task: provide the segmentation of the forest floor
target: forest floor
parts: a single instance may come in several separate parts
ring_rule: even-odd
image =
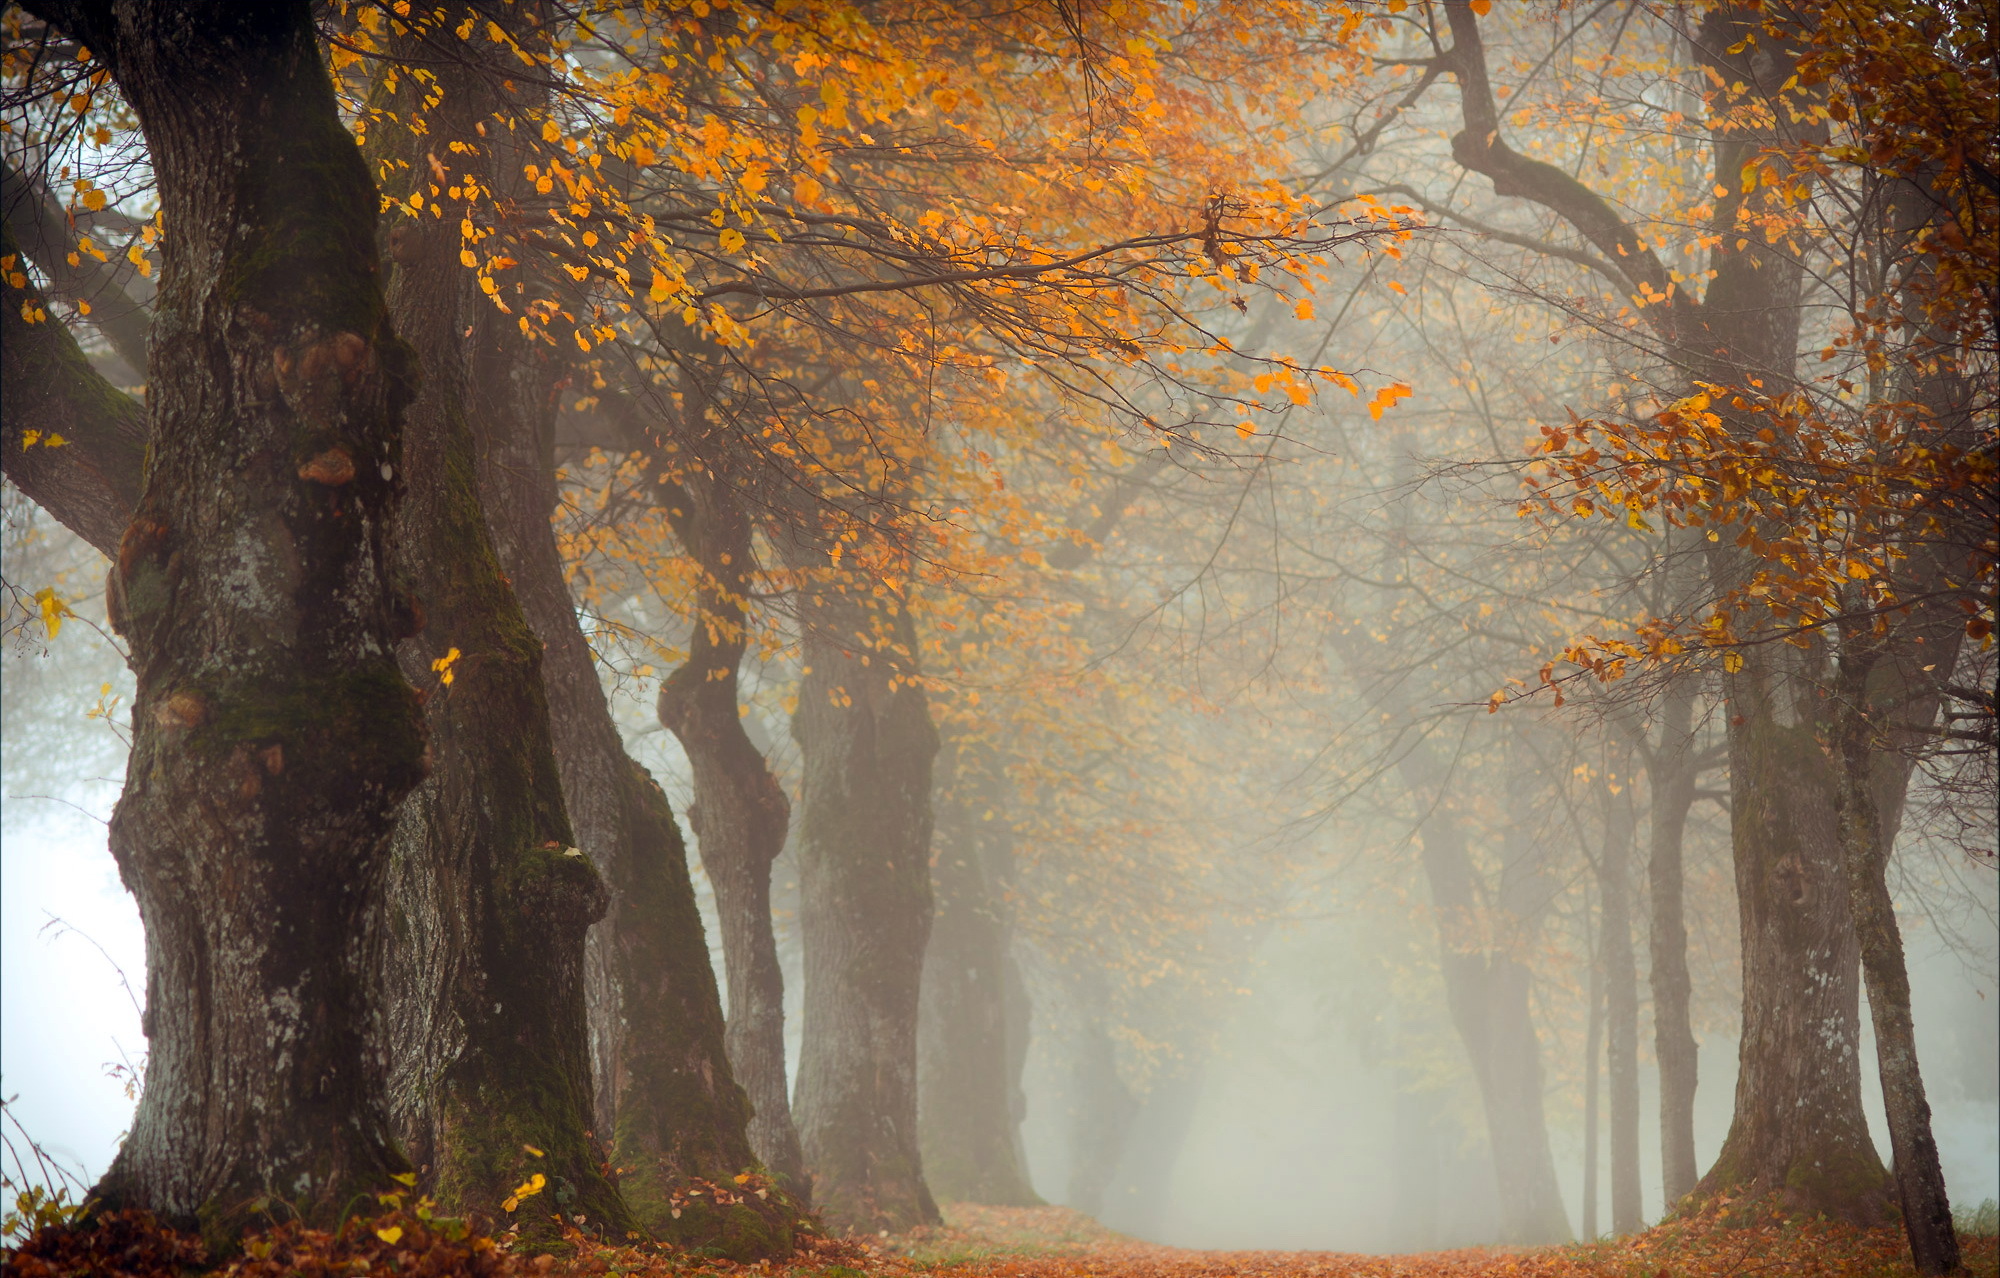
[[[288,1225],[245,1238],[236,1257],[213,1269],[194,1240],[164,1230],[137,1213],[114,1213],[87,1230],[45,1230],[12,1254],[0,1248],[0,1273],[17,1278],[180,1278],[200,1270],[226,1278],[578,1278],[625,1275],[635,1278],[1763,1278],[1903,1278],[1914,1275],[1900,1229],[1861,1230],[1822,1222],[1724,1223],[1716,1213],[1670,1223],[1615,1242],[1536,1248],[1478,1248],[1416,1254],[1192,1250],[1147,1243],[1106,1230],[1089,1217],[1063,1207],[998,1208],[948,1203],[944,1226],[870,1240],[814,1239],[793,1258],[742,1265],[677,1253],[610,1247],[570,1230],[562,1255],[521,1255],[429,1215],[426,1206],[349,1222],[335,1234]],[[2000,1278],[2000,1249],[1992,1232],[1961,1234],[1969,1278]]]
[[[1674,1222],[1621,1241],[1542,1248],[1478,1248],[1396,1255],[1308,1252],[1191,1250],[1151,1244],[1110,1232],[1080,1213],[1057,1207],[1015,1209],[948,1204],[945,1226],[887,1240],[858,1267],[871,1278],[1225,1278],[1723,1278],[1783,1275],[1804,1278],[1900,1278],[1914,1273],[1900,1229],[1860,1230],[1826,1223],[1726,1225],[1713,1218]],[[1968,1275],[2000,1276],[2000,1248],[1991,1234],[1961,1238]],[[854,1278],[852,1260],[838,1272],[828,1278]]]

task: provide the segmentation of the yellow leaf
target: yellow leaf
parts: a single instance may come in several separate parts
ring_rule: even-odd
[[[719,246],[723,252],[733,254],[741,251],[745,243],[745,238],[739,231],[730,228],[722,230],[718,238]]]
[[[49,638],[54,639],[60,631],[63,616],[70,615],[70,610],[52,588],[45,587],[36,593],[35,598],[38,608]]]
[[[377,1237],[386,1243],[392,1245],[396,1244],[403,1235],[403,1231],[399,1226],[392,1225],[374,1230]]]
[[[93,212],[102,210],[106,205],[106,196],[102,190],[93,189],[84,193],[82,199],[86,209]]]
[[[1728,652],[1724,658],[1724,664],[1725,670],[1731,673],[1735,673],[1741,670],[1744,664],[1744,660],[1741,654],[1737,652]]]
[[[1392,291],[1400,295],[1407,296],[1406,288],[1400,282],[1391,280],[1387,282],[1387,287]]]
[[[1254,423],[1248,420],[1238,421],[1236,428],[1240,437],[1247,439],[1253,436],[1256,431]]]
[[[1295,317],[1300,320],[1310,320],[1314,318],[1314,309],[1309,299],[1302,299],[1295,308]]]
[[[542,133],[543,139],[547,142],[553,143],[561,140],[561,130],[553,118],[544,122]]]

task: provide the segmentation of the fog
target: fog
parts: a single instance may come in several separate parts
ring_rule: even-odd
[[[1227,990],[1151,1061],[1125,1060],[1138,1106],[1095,1214],[1110,1228],[1152,1241],[1202,1248],[1399,1252],[1487,1244],[1502,1235],[1493,1165],[1476,1085],[1450,1027],[1425,914],[1392,868],[1354,869],[1351,855],[1366,829],[1320,829],[1297,849],[1311,867],[1280,907],[1231,947]],[[10,1115],[84,1184],[104,1172],[132,1118],[125,1071],[142,1062],[143,932],[105,844],[104,828],[123,768],[119,715],[92,717],[108,681],[118,697],[130,680],[84,600],[54,643],[17,643],[5,659],[4,1004],[1,1063]],[[1903,851],[1902,919],[1909,951],[1917,1031],[1946,1178],[1955,1204],[2000,1197],[2000,1089],[1993,884],[1991,872],[1950,873],[1961,854],[1922,846]],[[1021,1131],[1029,1176],[1045,1201],[1068,1202],[1079,1115],[1092,1104],[1073,1081],[1078,1025],[1059,969],[1035,979]],[[1537,990],[1550,1133],[1566,1208],[1580,1219],[1582,1189],[1581,972],[1551,968]],[[1727,1007],[1716,1007],[1701,1030],[1696,1154],[1706,1168],[1731,1121],[1736,1046]],[[692,792],[685,758],[624,681],[608,678],[635,756],[657,770],[679,810]],[[796,928],[796,872],[788,853],[774,874],[796,1070],[801,955]],[[1654,1063],[1641,1051],[1641,1169],[1648,1220],[1662,1215]],[[90,555],[38,521],[39,553],[89,573]],[[1877,1148],[1889,1159],[1880,1095],[1870,1079],[1862,1095]],[[710,891],[694,861],[719,981],[725,981]],[[1406,829],[1376,831],[1381,844],[1407,843]],[[1872,1033],[1860,1053],[1873,1061]]]
[[[229,841],[255,826],[260,872],[302,847],[280,803],[316,715],[377,674],[338,721],[381,764],[379,830],[328,847],[364,861],[337,959],[237,926],[256,975],[337,968],[350,1061],[386,1159],[512,1213],[527,1165],[448,1176],[441,1098],[468,1078],[521,1082],[519,1146],[575,1194],[624,1210],[613,1174],[745,1185],[773,1221],[809,1188],[835,1229],[872,1237],[935,1222],[932,1201],[1064,1205],[1128,1236],[1190,1248],[1399,1252],[1622,1235],[1739,1190],[1874,1223],[1892,1211],[1890,1112],[1908,1135],[1920,1082],[1953,1206],[2000,1199],[2000,936],[1991,463],[2000,387],[1987,266],[1930,223],[1955,196],[1883,144],[1832,147],[1816,73],[1736,85],[1735,46],[1678,10],[1392,3],[1246,20],[1232,5],[1106,7],[924,10],[904,24],[826,19],[868,53],[823,55],[809,4],[632,11],[552,37],[454,17],[409,76],[366,4],[300,31],[329,134],[361,141],[371,174],[327,207],[372,210],[337,237],[382,332],[423,365],[420,394],[342,317],[298,321],[309,351],[250,303],[228,334],[270,421],[146,372],[168,218],[137,105],[78,43],[27,17],[6,31],[9,417],[0,520],[0,1085],[17,1178],[32,1142],[81,1190],[111,1167],[145,1091],[147,968],[209,972],[200,924],[253,900],[177,901],[179,968],[146,936],[110,846],[128,758],[207,761],[136,795]],[[328,539],[366,536],[366,623],[322,624],[320,598],[242,583],[291,563],[294,508],[170,537],[149,501],[324,501]],[[195,618],[251,601],[270,610],[229,642],[353,643],[344,666],[305,677],[320,649],[229,656]],[[158,629],[127,607],[150,556],[210,572]],[[352,388],[377,454],[299,433]],[[250,668],[287,687],[284,713],[211,714]],[[155,423],[225,421],[272,432],[262,451]],[[186,681],[140,686],[150,645],[186,644]],[[136,887],[170,872],[136,854],[129,795],[119,851]],[[555,1088],[510,1073],[524,1058],[574,1064]],[[1874,1039],[1913,1028],[1920,1080]],[[283,281],[267,311],[338,294]],[[298,1011],[294,986],[271,987],[251,1010]],[[238,732],[207,756],[171,732]],[[703,980],[689,882],[720,1001]],[[293,450],[261,488],[238,474]]]

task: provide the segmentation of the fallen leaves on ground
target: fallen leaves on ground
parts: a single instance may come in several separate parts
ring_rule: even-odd
[[[744,1265],[658,1249],[608,1245],[568,1228],[559,1255],[512,1255],[459,1223],[397,1206],[375,1218],[353,1219],[334,1232],[285,1225],[246,1237],[243,1251],[220,1270],[222,1278],[344,1278],[391,1274],[404,1278],[582,1278],[616,1275],[650,1278],[1763,1278],[1909,1278],[1913,1273],[1900,1230],[1862,1230],[1821,1220],[1788,1222],[1771,1209],[1720,1203],[1698,1216],[1670,1222],[1625,1240],[1547,1248],[1480,1248],[1402,1255],[1261,1251],[1201,1251],[1151,1244],[1114,1233],[1066,1208],[1005,1208],[951,1204],[945,1225],[883,1240],[808,1238],[799,1253],[785,1260]],[[179,1278],[205,1259],[199,1242],[162,1229],[143,1213],[109,1213],[85,1228],[44,1228],[5,1260],[9,1278],[69,1278],[73,1275]],[[1993,1235],[1961,1235],[1967,1275],[2000,1277],[2000,1250]]]

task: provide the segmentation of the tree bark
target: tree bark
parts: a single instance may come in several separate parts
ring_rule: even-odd
[[[1744,1011],[1734,1118],[1717,1161],[1696,1187],[1696,1195],[1778,1193],[1790,1209],[1879,1223],[1887,1206],[1887,1177],[1867,1131],[1861,1107],[1858,1059],[1858,960],[1835,825],[1836,782],[1811,728],[1794,710],[1783,717],[1767,689],[1775,673],[1765,668],[1774,654],[1767,649],[1747,654],[1743,672],[1728,677],[1733,845],[1741,925]]]
[[[623,1238],[632,1223],[593,1137],[584,987],[584,932],[605,912],[606,890],[594,866],[574,844],[552,746],[540,650],[494,554],[478,487],[464,331],[484,307],[459,261],[459,220],[477,210],[460,206],[457,217],[394,223],[391,311],[420,358],[424,376],[406,430],[404,476],[408,492],[397,526],[396,568],[421,601],[429,623],[400,650],[406,675],[424,688],[435,763],[431,777],[403,807],[396,841],[387,981],[397,1117],[427,1190],[453,1209],[506,1220],[509,1200],[525,1236],[552,1238],[556,1216]],[[440,205],[461,203],[434,183],[424,155],[443,151],[462,169],[493,169],[476,125],[506,113],[494,81],[468,56],[448,47],[425,83],[405,76],[383,104],[401,127],[377,124],[369,150]],[[418,58],[471,11],[412,23],[397,52]],[[513,1190],[537,1173],[546,1177],[547,1195],[516,1199]]]
[[[1019,1161],[1014,1064],[1026,1047],[1012,1040],[1024,1026],[1010,1025],[1008,1002],[1010,925],[1002,885],[1013,850],[1005,806],[1007,779],[997,752],[960,740],[946,748],[948,774],[938,789],[937,851],[932,876],[936,913],[924,959],[919,1027],[919,1132],[927,1181],[943,1200],[1010,1206],[1041,1205]]]
[[[805,972],[802,1053],[794,1113],[818,1205],[830,1227],[853,1233],[898,1232],[941,1219],[923,1174],[917,1127],[917,1028],[920,980],[932,915],[930,868],[932,765],[939,746],[924,693],[913,677],[914,627],[905,605],[891,597],[876,616],[856,598],[812,586],[802,608],[804,676],[792,725],[804,762],[799,837]],[[879,620],[885,635],[876,640],[872,623]]]
[[[749,1139],[759,1159],[804,1203],[811,1188],[790,1107],[784,1028],[784,985],[771,918],[771,866],[785,845],[791,809],[783,788],[744,728],[738,698],[738,673],[747,642],[747,603],[754,568],[751,521],[733,491],[703,471],[661,490],[675,533],[703,571],[686,662],[662,685],[656,708],[661,722],[679,738],[693,768],[695,800],[688,812],[704,867],[714,887],[728,978],[727,1049],[730,1063],[752,1102]]]
[[[1630,865],[1636,825],[1630,776],[1621,776],[1621,793],[1605,795],[1606,838],[1598,866],[1601,909],[1600,943],[1605,986],[1606,1052],[1609,1094],[1612,1231],[1619,1236],[1638,1232],[1643,1226],[1639,1152],[1638,1005],[1636,967],[1631,936],[1631,898]]]
[[[1695,797],[1697,769],[1693,759],[1693,711],[1696,688],[1691,677],[1676,678],[1667,692],[1662,711],[1661,740],[1646,758],[1650,793],[1648,876],[1650,906],[1649,949],[1656,1057],[1660,1079],[1660,1120],[1664,1205],[1670,1213],[1695,1186],[1698,1174],[1694,1144],[1694,1107],[1698,1078],[1698,1046],[1691,1027],[1691,989],[1685,924],[1683,847],[1686,822]]]
[[[391,654],[405,608],[389,585],[389,530],[397,502],[402,409],[409,396],[408,354],[391,329],[375,274],[375,188],[339,119],[306,6],[134,3],[35,6],[104,61],[143,125],[168,222],[152,399],[159,425],[136,515],[120,541],[110,584],[113,620],[128,640],[138,683],[130,777],[111,824],[111,849],[138,903],[147,938],[148,1083],[130,1134],[94,1196],[106,1207],[143,1207],[223,1243],[254,1213],[294,1214],[323,1224],[407,1166],[390,1135],[381,1061],[374,1048],[370,940],[377,936],[395,805],[424,775],[421,713]]]

